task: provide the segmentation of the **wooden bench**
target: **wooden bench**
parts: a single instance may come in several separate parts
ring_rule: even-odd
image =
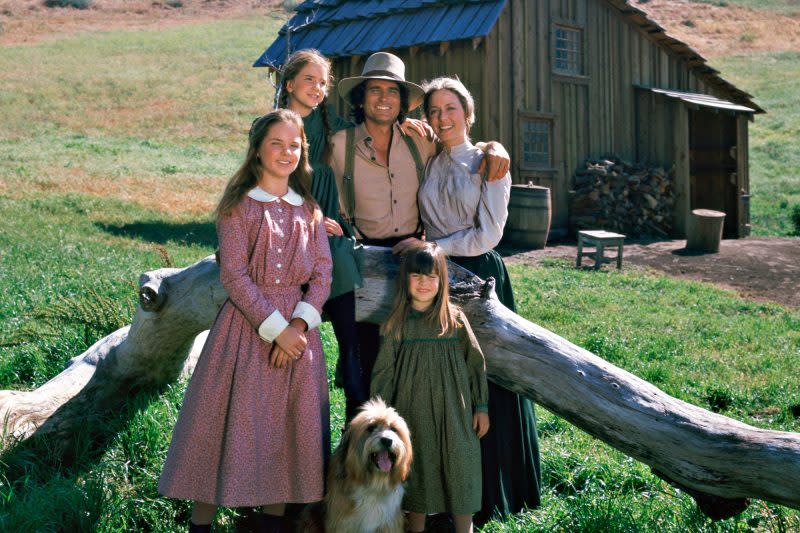
[[[581,266],[583,256],[593,257],[595,261],[594,268],[599,269],[604,262],[608,263],[611,260],[604,257],[604,250],[606,246],[617,246],[617,252],[616,261],[618,270],[622,268],[623,246],[625,235],[615,233],[602,230],[586,230],[578,232],[578,242],[576,268]],[[586,246],[595,246],[595,252],[583,252],[583,247]]]

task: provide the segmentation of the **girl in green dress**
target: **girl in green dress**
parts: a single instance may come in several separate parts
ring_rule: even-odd
[[[279,106],[291,109],[302,117],[309,145],[309,161],[312,167],[311,193],[323,212],[325,228],[328,234],[333,264],[333,277],[330,296],[323,309],[331,321],[339,347],[339,356],[337,366],[337,384],[344,388],[346,399],[346,419],[350,420],[367,397],[358,352],[358,339],[356,327],[354,289],[361,285],[360,262],[360,245],[356,242],[353,230],[341,216],[339,205],[339,197],[334,174],[327,162],[330,136],[337,131],[351,126],[350,122],[339,117],[327,100],[327,92],[332,82],[330,61],[314,49],[302,49],[290,55],[283,68],[283,77]]]
[[[353,126],[350,122],[340,117],[328,102],[327,93],[332,81],[330,61],[315,49],[302,49],[291,54],[284,65],[280,92],[279,107],[292,109],[302,117],[309,146],[309,161],[313,169],[311,193],[323,212],[333,263],[333,278],[330,297],[323,309],[330,320],[339,346],[339,355],[336,372],[336,384],[344,389],[346,401],[345,416],[347,422],[354,417],[359,406],[368,399],[369,377],[362,368],[359,352],[360,339],[355,317],[355,289],[361,286],[361,245],[356,241],[354,230],[341,215],[338,191],[333,170],[327,163],[331,134]],[[414,131],[423,137],[428,135],[428,128],[420,121],[406,118],[400,126],[406,132]]]
[[[485,360],[465,315],[449,301],[448,279],[445,253],[434,243],[420,243],[409,248],[403,254],[393,311],[382,327],[382,345],[372,373],[371,393],[382,397],[404,417],[411,432],[414,460],[407,482],[403,507],[409,512],[408,530],[414,532],[424,531],[426,514],[452,512],[457,533],[472,532],[472,514],[481,509],[481,453],[479,440],[489,430],[488,397]]]

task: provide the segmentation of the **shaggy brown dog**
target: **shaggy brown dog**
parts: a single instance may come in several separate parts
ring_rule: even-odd
[[[301,531],[324,531],[328,533],[404,533],[405,520],[401,507],[404,491],[402,483],[408,475],[412,459],[412,451],[409,431],[405,422],[396,411],[378,398],[365,403],[359,413],[348,425],[339,445],[332,456],[327,479],[327,492],[322,503],[305,516],[301,525]]]

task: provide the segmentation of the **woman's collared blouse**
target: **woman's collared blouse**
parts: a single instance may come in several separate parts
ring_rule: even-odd
[[[477,171],[484,153],[468,141],[447,151],[443,151],[430,161],[426,170],[426,175],[418,196],[419,209],[428,240],[434,240],[449,256],[471,257],[483,254],[494,248],[500,241],[508,214],[511,180],[508,172],[502,179],[488,183]]]

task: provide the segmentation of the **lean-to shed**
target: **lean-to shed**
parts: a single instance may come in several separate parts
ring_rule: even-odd
[[[296,7],[296,14],[281,30],[279,35],[254,65],[279,68],[290,49],[315,48],[334,60],[334,74],[337,79],[360,74],[365,58],[374,51],[389,50],[405,60],[407,79],[418,82],[445,74],[458,75],[475,96],[478,118],[471,135],[474,140],[499,139],[511,152],[514,183],[533,183],[551,188],[553,211],[551,234],[566,233],[574,171],[587,159],[614,155],[629,161],[675,168],[675,202],[673,226],[676,236],[683,236],[691,209],[708,208],[726,212],[725,237],[741,237],[749,234],[748,125],[754,114],[764,112],[748,95],[723,79],[695,50],[670,36],[647,15],[624,0],[398,0],[376,1],[309,0]],[[344,102],[333,96],[343,114],[348,113]]]

